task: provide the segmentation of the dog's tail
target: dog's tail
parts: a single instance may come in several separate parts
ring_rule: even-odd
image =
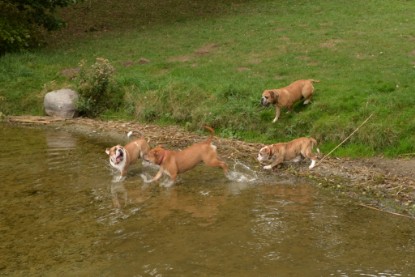
[[[206,125],[205,124],[204,128],[210,131],[210,136],[207,140],[206,142],[209,143],[211,143],[212,140],[214,135],[214,129]]]
[[[133,131],[129,131],[127,134],[127,136],[129,139],[133,136],[137,136],[141,138],[145,136],[140,132],[135,130]]]

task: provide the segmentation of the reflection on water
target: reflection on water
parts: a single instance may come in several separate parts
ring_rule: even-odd
[[[0,174],[2,182],[0,193],[0,274],[15,276],[54,276],[60,274],[66,276],[309,276],[413,276],[415,269],[415,221],[364,208],[344,198],[329,194],[299,179],[288,179],[260,170],[258,166],[239,161],[228,161],[233,172],[229,179],[224,177],[222,170],[201,166],[181,175],[177,184],[169,188],[143,184],[140,174],[154,175],[156,168],[138,164],[132,167],[124,182],[112,182],[116,173],[109,165],[103,149],[118,142],[91,141],[59,130],[25,129],[0,125]]]

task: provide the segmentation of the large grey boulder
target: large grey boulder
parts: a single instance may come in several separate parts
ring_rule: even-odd
[[[54,116],[66,118],[74,118],[77,113],[76,108],[76,104],[79,98],[79,96],[77,92],[70,89],[59,89],[61,90],[52,91],[47,93],[44,98],[44,109],[46,114],[50,116]]]

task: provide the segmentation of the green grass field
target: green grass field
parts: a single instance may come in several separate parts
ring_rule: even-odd
[[[318,140],[323,151],[328,152],[349,135],[373,112],[373,117],[333,155],[353,157],[377,155],[395,156],[413,154],[415,150],[415,19],[415,5],[410,1],[356,1],[305,1],[272,0],[262,1],[201,1],[172,0],[168,1],[102,1],[92,0],[60,11],[68,23],[68,28],[52,35],[47,49],[29,53],[10,54],[0,58],[0,111],[7,115],[30,114],[42,115],[43,96],[49,90],[65,87],[74,87],[74,82],[65,76],[64,72],[77,67],[82,59],[92,64],[98,56],[107,58],[116,69],[116,82],[125,94],[123,109],[108,111],[101,117],[105,119],[123,119],[160,124],[178,124],[196,132],[205,124],[215,127],[218,135],[263,143],[286,141],[301,136],[313,136]],[[273,124],[274,109],[259,106],[261,94],[264,89],[283,87],[296,80],[309,78],[318,79],[313,102],[309,106],[296,105],[293,114],[283,112],[278,122]]]

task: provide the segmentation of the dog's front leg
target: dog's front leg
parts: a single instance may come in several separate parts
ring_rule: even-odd
[[[159,171],[157,173],[153,178],[149,180],[145,179],[144,182],[147,183],[151,183],[158,180],[162,177],[163,171],[164,170],[160,167]]]
[[[124,177],[127,175],[128,170],[128,166],[126,165],[121,171],[121,175],[119,176]]]
[[[126,177],[126,176],[119,175],[118,177],[114,177],[112,181],[114,183],[123,181]]]
[[[278,105],[274,106],[276,107],[275,109],[276,113],[275,117],[272,122],[275,123],[278,119],[280,115],[281,110],[279,106]]]
[[[268,170],[273,168],[282,163],[283,161],[283,159],[277,159],[275,160],[269,165],[263,167],[264,169],[268,169]]]

